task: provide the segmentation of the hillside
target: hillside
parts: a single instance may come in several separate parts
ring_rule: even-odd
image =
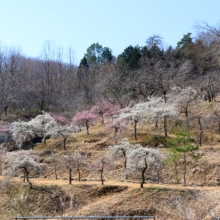
[[[186,184],[183,184],[183,160],[178,161],[179,174],[181,178],[178,185],[174,176],[174,169],[172,165],[167,164],[160,170],[159,185],[157,172],[150,166],[146,172],[146,181],[144,188],[140,188],[141,176],[138,172],[129,176],[125,180],[124,159],[115,161],[114,169],[104,170],[104,185],[101,185],[99,170],[92,168],[92,164],[100,160],[102,157],[111,155],[108,147],[115,144],[114,134],[114,130],[110,127],[111,119],[107,119],[104,124],[98,123],[89,128],[90,135],[87,135],[85,130],[69,136],[66,141],[66,146],[67,150],[63,150],[63,140],[60,138],[51,138],[44,143],[36,143],[31,153],[39,157],[38,161],[44,165],[41,173],[30,172],[30,180],[33,185],[33,189],[29,189],[28,183],[22,183],[22,173],[18,173],[16,178],[12,179],[10,184],[6,186],[2,184],[2,189],[0,199],[0,215],[2,220],[5,220],[17,216],[25,215],[32,216],[62,216],[74,215],[78,216],[105,215],[151,215],[156,216],[156,219],[187,219],[184,215],[184,210],[190,210],[190,215],[201,215],[203,219],[210,219],[208,214],[211,210],[213,215],[218,215],[220,174],[219,170],[220,136],[217,131],[215,123],[205,127],[202,146],[200,147],[199,151],[203,156],[199,159],[188,158],[187,165]],[[181,116],[179,123],[175,125],[171,120],[167,137],[164,136],[162,122],[156,128],[154,124],[140,123],[137,128],[137,141],[134,140],[134,129],[132,124],[128,124],[118,135],[118,142],[127,137],[129,142],[133,144],[141,144],[144,148],[146,146],[157,149],[166,154],[169,150],[169,146],[168,139],[175,139],[175,135],[171,132],[181,130],[181,120],[184,121],[184,116]],[[73,169],[72,174],[72,185],[68,185],[68,171],[62,166],[57,168],[57,172],[58,180],[55,179],[54,164],[51,158],[52,153],[57,158],[62,159],[62,155],[70,155],[76,151],[80,151],[82,155],[86,155],[85,161],[88,165],[82,168],[81,173],[81,182],[78,181],[78,177],[77,170]],[[197,139],[199,131],[198,125],[193,120],[188,131]],[[210,109],[210,104],[206,102],[201,102],[199,107],[203,106],[203,112],[209,113]],[[3,184],[3,176],[0,180]]]

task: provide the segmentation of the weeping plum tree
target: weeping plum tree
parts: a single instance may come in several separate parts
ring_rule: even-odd
[[[167,118],[172,119],[177,117],[178,113],[177,108],[175,103],[172,103],[168,101],[165,103],[163,99],[164,98],[153,97],[148,101],[135,104],[133,107],[128,107],[122,111],[119,117],[121,119],[127,119],[134,120],[135,124],[134,129],[135,127],[135,140],[137,140],[136,127],[137,129],[137,122],[141,121],[150,122],[156,122],[159,120],[163,120],[164,126],[164,132],[166,137],[167,135],[167,126],[168,128],[167,122]]]
[[[127,158],[128,158],[127,169],[128,173],[130,173],[134,174],[140,171],[142,180],[140,187],[143,188],[143,184],[145,183],[145,174],[148,168],[156,166],[158,164],[163,163],[163,160],[160,151],[155,149],[145,147],[145,148],[141,146],[136,149],[129,151]]]
[[[130,151],[143,146],[140,145],[138,144],[133,145],[129,143],[127,138],[124,139],[122,139],[122,141],[119,145],[111,146],[109,148],[112,153],[112,157],[115,159],[119,159],[123,158],[124,160],[125,177],[127,180],[127,155]]]
[[[45,138],[48,137],[54,137],[52,138],[61,137],[63,140],[63,147],[65,151],[66,149],[66,141],[69,136],[70,133],[75,133],[81,130],[79,128],[78,126],[68,125],[61,125],[57,124],[52,127],[53,128],[48,128],[48,130],[46,126],[46,132],[44,136]]]
[[[7,153],[6,157],[6,161],[9,166],[8,169],[4,170],[3,174],[4,178],[5,176],[4,181],[7,182],[12,178],[16,176],[20,171],[22,171],[24,175],[24,178],[23,180],[24,182],[26,178],[29,185],[32,190],[32,184],[29,179],[30,170],[31,171],[41,171],[42,165],[43,164],[38,163],[37,160],[38,159],[37,156],[33,155],[31,155],[29,151],[15,151],[17,152],[13,152]]]
[[[180,113],[181,113],[185,114],[187,127],[189,127],[189,114],[191,111],[191,107],[194,102],[198,99],[198,92],[194,89],[191,87],[182,88],[176,86],[171,88],[172,92],[171,93],[170,98],[176,103],[177,107],[180,107]]]
[[[137,123],[142,120],[145,116],[145,112],[140,110],[139,108],[138,110],[138,104],[137,104],[132,107],[132,103],[129,103],[131,104],[127,107],[121,110],[121,112],[119,116],[119,120],[123,120],[132,121],[134,122],[134,131],[135,141],[137,141]]]
[[[89,128],[92,121],[94,121],[97,117],[90,111],[81,111],[83,112],[79,112],[72,118],[72,122],[74,125],[81,126],[85,126],[87,131],[87,135],[89,135]]]
[[[49,138],[48,134],[46,137],[45,135],[49,129],[54,128],[52,127],[57,126],[57,123],[53,117],[48,113],[44,113],[41,115],[39,115],[33,119],[29,120],[31,121],[26,122],[19,120],[11,124],[12,137],[17,145],[21,148],[24,142],[27,146],[27,141],[30,140],[31,142],[36,138],[40,138],[44,139]],[[32,147],[33,149],[33,144]]]

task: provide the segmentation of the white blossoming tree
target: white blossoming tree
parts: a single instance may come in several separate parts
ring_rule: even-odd
[[[148,101],[136,104],[132,107],[128,107],[122,111],[119,117],[121,119],[133,119],[135,122],[135,140],[137,140],[136,130],[136,126],[138,121],[152,122],[156,122],[159,120],[163,120],[164,126],[164,132],[166,137],[167,135],[167,120],[168,118],[172,118],[172,119],[177,117],[179,113],[178,113],[176,104],[171,102],[164,102],[163,98],[153,97]]]
[[[129,151],[129,152],[127,156],[128,159],[127,168],[128,173],[135,173],[139,172],[141,173],[142,181],[140,187],[143,188],[143,184],[145,183],[145,173],[149,167],[157,166],[157,164],[159,164],[163,162],[163,160],[161,156],[161,152],[158,150],[150,148],[138,147],[139,148]]]
[[[69,125],[70,124],[64,125],[60,124],[57,120],[48,113],[44,113],[41,115],[39,115],[33,119],[27,122],[19,121],[12,123],[11,127],[12,129],[12,136],[18,146],[21,148],[23,143],[26,143],[28,139],[32,142],[35,138],[42,138],[45,142],[46,144],[46,139],[53,137],[58,137],[58,136],[63,138],[63,146],[66,151],[66,146],[65,144],[68,137],[68,133],[74,133],[79,131],[79,129],[77,126]],[[33,148],[33,143],[32,145],[32,150]]]
[[[176,103],[177,107],[181,108],[180,109],[180,113],[186,114],[185,115],[186,119],[186,123],[188,127],[189,125],[189,113],[191,112],[191,108],[192,104],[196,102],[198,99],[199,95],[197,91],[191,87],[190,86],[185,88],[183,88],[175,86],[176,87],[172,87],[171,90],[170,100],[171,100]]]
[[[29,179],[30,170],[35,172],[37,171],[41,171],[42,165],[43,164],[38,163],[37,160],[38,159],[37,156],[33,155],[31,155],[29,151],[22,151],[24,150],[20,151],[12,152],[7,153],[6,157],[6,161],[9,166],[3,173],[5,183],[6,182],[7,182],[12,178],[18,175],[19,172],[23,172],[24,176],[23,182],[26,179],[29,184],[31,189],[32,189],[32,184]]]
[[[112,153],[113,160],[114,159],[122,159],[122,157],[124,161],[124,165],[125,173],[126,174],[125,177],[127,180],[127,170],[126,172],[127,166],[127,155],[129,152],[130,151],[140,147],[142,147],[142,146],[138,144],[134,145],[133,145],[129,143],[127,138],[121,140],[123,141],[119,144],[114,146],[110,146],[109,148]]]
[[[33,119],[27,122],[22,121],[20,120],[11,124],[12,136],[12,137],[18,146],[21,148],[24,142],[25,144],[27,140],[33,141],[36,137],[41,138],[45,138],[46,128],[48,129],[53,127],[58,124],[57,123],[53,117],[48,113],[43,113],[45,114],[39,115]],[[48,137],[48,136],[46,137],[47,139]]]
[[[134,122],[134,131],[135,141],[137,141],[137,123],[145,118],[146,114],[146,112],[141,110],[141,109],[138,108],[138,104],[137,104],[133,106],[132,107],[132,102],[129,106],[121,110],[121,112],[119,116],[119,120],[123,120],[132,121]]]
[[[50,137],[54,138],[59,137],[63,139],[63,147],[65,151],[66,149],[66,141],[69,136],[70,133],[75,133],[81,130],[80,129],[78,126],[68,125],[64,125],[54,124],[53,128],[52,126],[51,128],[50,125],[46,125],[45,127],[45,131],[44,138]]]

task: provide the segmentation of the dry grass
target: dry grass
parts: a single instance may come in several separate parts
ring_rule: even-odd
[[[67,151],[63,151],[62,140],[60,138],[47,140],[47,144],[40,143],[35,146],[35,152],[39,152],[40,157],[47,165],[47,169],[41,175],[47,176],[47,178],[31,178],[35,191],[38,191],[39,197],[34,193],[30,194],[36,199],[31,202],[35,205],[45,204],[45,207],[39,212],[43,215],[59,215],[53,213],[51,207],[52,202],[45,190],[51,192],[54,196],[57,189],[60,194],[65,194],[67,199],[71,193],[78,198],[77,202],[78,206],[74,208],[78,215],[156,215],[158,219],[182,219],[173,215],[174,211],[167,201],[175,202],[176,198],[192,195],[192,203],[197,201],[195,195],[199,192],[207,191],[209,193],[218,194],[220,190],[219,184],[220,175],[219,171],[220,157],[220,136],[217,131],[215,123],[205,126],[203,144],[199,151],[205,155],[196,163],[189,157],[187,165],[187,182],[200,184],[203,183],[204,169],[205,165],[207,169],[207,183],[213,186],[206,186],[173,184],[175,181],[173,177],[173,168],[170,166],[165,167],[162,173],[162,180],[163,184],[155,184],[155,174],[149,169],[147,176],[147,183],[144,189],[140,189],[140,174],[133,175],[126,182],[124,175],[123,161],[116,161],[117,170],[104,172],[105,186],[101,186],[101,181],[91,181],[92,179],[100,180],[99,173],[92,173],[85,169],[82,172],[82,178],[87,178],[85,182],[72,181],[72,186],[68,185],[68,179],[64,180],[63,178],[67,178],[68,174],[64,168],[60,168],[58,172],[58,180],[53,179],[53,171],[52,166],[47,160],[47,151],[54,150],[59,157],[65,154],[71,154],[74,150],[79,150],[88,154],[87,162],[91,163],[98,160],[101,156],[105,156],[110,153],[105,148],[110,145],[114,145],[114,130],[108,127],[110,121],[106,121],[104,125],[100,123],[89,128],[90,135],[86,135],[85,130],[70,136],[67,140]],[[138,123],[137,131],[138,133],[138,140],[134,141],[134,129],[132,124],[118,134],[118,142],[127,137],[132,144],[138,143],[144,146],[156,147],[160,145],[162,151],[167,153],[167,141],[164,135],[162,121],[156,129],[154,124],[145,124]],[[14,178],[11,185],[12,187],[10,196],[2,192],[0,200],[0,207],[7,209],[7,200],[17,197],[18,194],[28,189],[28,184],[23,182],[18,178]],[[201,102],[196,106],[192,106],[193,110],[201,111],[206,114],[209,113],[213,103]],[[170,124],[169,129],[169,138],[176,138],[172,132],[179,131],[184,124],[185,117],[182,114],[179,125]],[[190,129],[188,130],[196,140],[199,132],[197,123],[195,120],[190,123]],[[15,214],[9,209],[6,218]],[[76,172],[73,172],[73,179],[77,178]],[[36,214],[31,205],[31,214]],[[180,175],[184,174],[181,167]],[[0,216],[3,213],[0,208]],[[181,161],[178,166],[182,167]],[[0,177],[1,182],[3,177]],[[46,211],[47,207],[49,211]]]

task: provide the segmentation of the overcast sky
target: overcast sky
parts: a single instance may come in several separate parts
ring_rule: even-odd
[[[191,31],[195,37],[197,33],[193,27],[196,21],[205,21],[212,25],[216,25],[220,19],[220,0],[0,0],[1,9],[0,16],[0,39],[1,43],[9,46],[17,46],[21,47],[22,51],[26,56],[39,57],[41,53],[43,43],[47,40],[51,40],[55,42],[57,46],[62,45],[66,50],[70,44],[75,49],[76,65],[81,60],[88,47],[93,43],[99,42],[104,47],[108,47],[112,49],[114,56],[120,54],[128,45],[134,45],[144,46],[147,38],[155,34],[160,34],[163,38],[165,46],[171,45],[175,47],[177,42],[186,34]]]

